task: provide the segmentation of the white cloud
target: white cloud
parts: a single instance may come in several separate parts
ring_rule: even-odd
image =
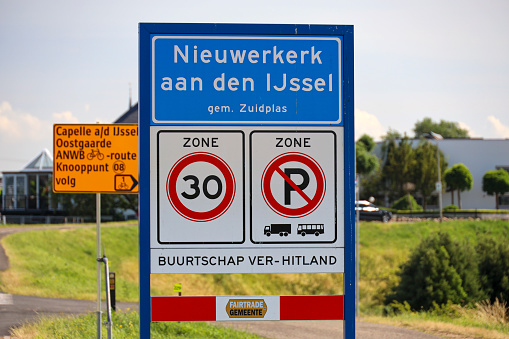
[[[359,139],[364,133],[372,137],[376,140],[381,140],[381,137],[386,134],[386,129],[382,125],[376,116],[365,111],[357,109],[355,111],[355,140]]]
[[[53,113],[53,118],[59,122],[68,123],[76,123],[80,121],[75,117],[73,115],[71,111],[65,111],[61,113]]]
[[[44,120],[32,114],[23,112],[6,101],[0,103],[0,148],[3,152],[0,152],[0,171],[17,170],[21,168],[44,148],[52,150],[53,138],[53,123],[61,123],[78,122],[77,118],[73,116],[72,112],[66,111],[59,113],[54,113],[50,119]]]
[[[37,117],[28,113],[26,113],[15,111],[9,103],[4,101],[0,105],[0,121],[1,141],[9,143],[17,142],[20,140],[40,141],[46,139],[47,134],[51,135],[51,123],[46,121],[41,120]]]
[[[0,162],[1,166],[0,171],[5,171],[18,170],[21,168],[44,148],[51,149],[52,141],[52,125],[50,121],[42,120],[31,114],[20,111],[12,107],[9,102],[4,101],[0,103],[0,150]]]
[[[467,130],[468,134],[471,138],[478,138],[482,137],[482,136],[474,131],[470,126],[463,122],[458,122],[458,126],[462,129],[463,129]]]
[[[491,115],[487,118],[490,123],[491,123],[497,137],[505,138],[509,138],[509,127],[503,124],[499,119],[492,115]]]
[[[12,109],[11,105],[7,102],[2,102],[0,105],[0,131],[3,137],[10,136],[14,136],[19,133],[19,129],[16,123],[11,119],[12,113]]]

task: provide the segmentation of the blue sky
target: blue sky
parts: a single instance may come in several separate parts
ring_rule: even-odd
[[[356,135],[367,133],[378,139],[390,128],[413,135],[412,129],[416,121],[428,117],[458,122],[474,137],[493,138],[509,138],[509,19],[509,1],[486,0],[398,1],[287,0],[235,1],[226,0],[150,1],[17,1],[0,0],[0,170],[18,170],[44,148],[52,149],[52,124],[72,122],[89,123],[101,122],[110,123],[128,109],[130,83],[132,88],[133,103],[138,101],[138,22],[278,23],[303,24],[353,24],[355,33],[355,83]]]

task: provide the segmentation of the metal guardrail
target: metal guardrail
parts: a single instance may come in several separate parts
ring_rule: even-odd
[[[457,219],[461,218],[466,219],[478,219],[485,220],[490,219],[509,220],[509,213],[485,212],[475,210],[466,212],[462,211],[454,212],[443,212],[443,217],[453,219]],[[417,212],[393,213],[393,219],[397,220],[401,218],[419,218],[424,219],[439,218],[439,210],[431,212]]]
[[[2,215],[0,221],[3,224],[67,224],[82,223],[88,220],[82,217],[62,216],[50,216],[28,215]]]

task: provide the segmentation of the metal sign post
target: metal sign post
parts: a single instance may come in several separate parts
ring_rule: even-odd
[[[107,319],[106,323],[107,331],[107,335],[108,339],[112,339],[112,331],[113,323],[112,325],[111,306],[111,297],[109,292],[110,282],[109,277],[110,279],[109,272],[109,265],[107,257],[104,254],[101,261],[104,263],[105,267],[105,287],[106,297]]]
[[[320,319],[344,319],[345,338],[355,338],[355,257],[353,105],[353,26],[208,24],[140,24],[140,109],[139,113],[140,179],[140,337],[149,338],[151,321],[220,320],[258,318],[262,320]],[[150,275],[182,273],[312,273],[335,272],[344,274],[344,296],[302,296],[152,297],[150,293]]]
[[[97,281],[97,339],[102,338],[102,323],[101,300],[101,255],[100,251],[101,243],[101,234],[100,230],[101,218],[101,194],[96,192],[96,249]]]

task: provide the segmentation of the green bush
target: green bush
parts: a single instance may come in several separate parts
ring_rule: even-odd
[[[505,237],[498,237],[498,238],[483,236],[479,241],[477,247],[477,252],[480,259],[479,262],[479,271],[481,279],[481,286],[483,290],[492,303],[498,298],[504,300],[509,300],[509,240]]]
[[[474,247],[467,242],[459,243],[452,240],[448,233],[436,233],[423,240],[411,254],[409,260],[402,265],[398,274],[402,280],[393,288],[391,293],[386,297],[385,304],[389,305],[395,301],[401,303],[407,302],[413,310],[428,310],[439,305],[445,305],[451,302],[455,304],[465,304],[471,301],[478,300],[481,296],[477,262]]]
[[[423,208],[419,205],[417,203],[412,195],[408,194],[399,199],[392,205],[392,209],[399,210],[424,211],[423,210]]]
[[[459,208],[455,205],[448,205],[443,208],[443,211],[452,212],[457,211]]]

